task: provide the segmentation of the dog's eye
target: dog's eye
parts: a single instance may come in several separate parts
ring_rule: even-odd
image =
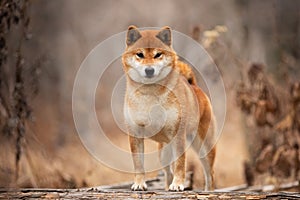
[[[135,55],[139,58],[144,58],[144,54],[142,53],[138,53]]]
[[[161,57],[162,55],[162,53],[156,53],[154,57],[155,59]]]

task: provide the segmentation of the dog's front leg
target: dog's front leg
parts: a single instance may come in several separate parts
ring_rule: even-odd
[[[169,187],[169,190],[172,191],[182,191],[184,190],[185,172],[186,161],[185,148],[185,138],[186,137],[178,135],[181,133],[179,133],[175,139],[173,146],[173,148],[178,158],[174,163],[174,175],[172,183]]]
[[[142,138],[138,138],[131,136],[129,136],[131,150],[133,161],[134,166],[135,174],[134,184],[132,185],[131,189],[135,191],[147,190],[147,186],[145,182],[144,162],[144,139]]]

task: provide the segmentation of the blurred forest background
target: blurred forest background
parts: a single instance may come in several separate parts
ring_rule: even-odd
[[[296,0],[230,0],[226,1],[216,0],[209,1],[199,0],[165,0],[161,1],[107,0],[66,0],[62,1],[56,0],[1,0],[0,7],[0,187],[54,187],[69,188],[109,184],[132,180],[132,175],[113,170],[100,163],[87,152],[80,141],[75,128],[72,116],[72,91],[74,79],[82,61],[95,46],[112,35],[126,30],[129,25],[133,24],[139,27],[161,27],[167,25],[173,29],[191,36],[205,47],[221,71],[226,88],[227,100],[227,113],[225,125],[218,146],[215,168],[216,184],[218,188],[246,183],[250,185],[263,184],[276,184],[295,180],[299,180],[300,88],[300,1]],[[110,109],[104,102],[109,101],[110,97],[105,91],[98,89],[96,104],[99,120],[109,128],[108,137],[118,146],[128,150],[127,137],[120,130],[109,115]],[[193,152],[189,152],[188,170],[197,171],[201,170],[201,165],[195,161]],[[113,75],[123,73],[120,65],[115,72],[110,70],[107,74],[107,87]],[[197,187],[203,184],[202,174],[195,174],[194,178],[201,180]],[[149,177],[157,175],[154,171]]]

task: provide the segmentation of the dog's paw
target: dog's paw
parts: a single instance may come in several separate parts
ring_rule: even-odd
[[[172,183],[169,187],[169,191],[183,191],[184,189],[184,188],[183,184],[176,184]]]
[[[143,191],[147,190],[147,186],[145,182],[141,182],[143,183],[134,183],[131,188],[131,190],[136,191]]]

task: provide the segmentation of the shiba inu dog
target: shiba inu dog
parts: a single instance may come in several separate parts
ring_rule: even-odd
[[[205,179],[205,190],[212,190],[214,184],[213,167],[215,155],[215,147],[209,148],[214,136],[214,123],[212,109],[209,99],[201,89],[197,85],[196,80],[191,68],[186,64],[180,61],[172,47],[171,31],[169,27],[164,27],[160,30],[138,30],[134,25],[128,28],[126,39],[126,49],[122,57],[123,67],[126,74],[127,86],[124,107],[124,114],[129,136],[130,145],[135,171],[135,178],[131,190],[146,190],[147,186],[145,182],[144,161],[144,139],[148,138],[158,142],[158,147],[160,151],[160,161],[164,168],[166,180],[166,189],[173,191],[180,191],[184,190],[186,158],[185,154],[188,138],[192,136],[193,140],[192,145],[199,155],[200,160],[203,166]]]

